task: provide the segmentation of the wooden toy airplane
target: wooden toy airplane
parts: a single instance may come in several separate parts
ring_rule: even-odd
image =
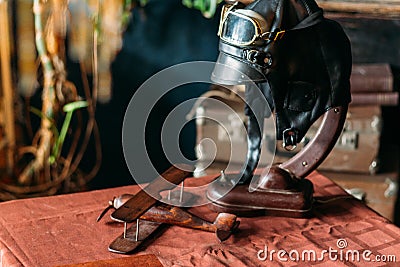
[[[109,202],[109,206],[101,213],[97,220],[98,221],[102,218],[109,209],[115,208],[116,210],[112,213],[111,218],[116,221],[124,223],[124,232],[109,245],[109,251],[117,253],[127,254],[133,252],[158,229],[161,224],[167,224],[174,225],[211,232],[214,232],[220,241],[226,240],[239,225],[236,215],[225,213],[219,213],[214,222],[210,222],[202,219],[180,208],[160,203],[161,196],[160,192],[173,189],[177,185],[184,181],[191,173],[174,166],[172,166],[166,171],[152,182],[143,190],[139,191],[136,195],[125,194],[115,198]],[[134,223],[128,228],[128,223]],[[151,196],[158,196],[156,199]]]

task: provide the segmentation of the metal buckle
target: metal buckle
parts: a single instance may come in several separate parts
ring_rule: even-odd
[[[283,148],[287,150],[288,151],[293,151],[297,146],[297,130],[294,128],[288,128],[283,131],[283,142],[282,144]]]
[[[244,50],[244,55],[245,59],[252,63],[257,63],[257,56],[259,56],[260,52],[257,50]]]

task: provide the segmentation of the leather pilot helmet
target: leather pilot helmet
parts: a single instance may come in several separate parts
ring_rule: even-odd
[[[312,123],[326,111],[337,106],[347,105],[351,101],[350,92],[350,78],[352,61],[350,43],[341,26],[336,22],[325,18],[322,11],[314,0],[257,0],[247,5],[239,3],[225,5],[222,11],[219,30],[218,34],[220,38],[219,49],[219,56],[211,78],[216,83],[225,85],[246,84],[250,80],[256,84],[266,98],[271,108],[275,113],[278,139],[283,139],[285,146],[295,146],[302,139]],[[254,101],[249,93],[246,97],[246,114],[251,115],[249,108]],[[256,109],[261,107],[251,107]]]

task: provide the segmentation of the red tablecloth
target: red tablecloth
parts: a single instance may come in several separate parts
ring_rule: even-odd
[[[218,242],[214,234],[173,226],[169,227],[138,254],[155,254],[164,266],[311,266],[400,266],[400,229],[355,199],[339,199],[316,205],[313,219],[298,219],[274,217],[240,218],[240,231],[223,243]],[[51,266],[116,258],[125,256],[108,252],[107,247],[122,231],[122,225],[115,223],[111,223],[108,216],[96,224],[96,218],[112,197],[125,193],[134,193],[138,190],[137,186],[124,187],[59,196],[12,201],[0,203],[0,266]],[[347,194],[326,177],[314,172],[309,178],[314,184],[316,198],[330,199]],[[216,215],[205,207],[198,207],[191,210],[195,214],[212,221]],[[392,260],[397,257],[397,263],[381,262]]]

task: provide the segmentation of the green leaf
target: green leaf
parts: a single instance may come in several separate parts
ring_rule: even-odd
[[[87,101],[76,101],[64,105],[63,107],[63,111],[66,112],[72,112],[77,109],[89,106]]]

